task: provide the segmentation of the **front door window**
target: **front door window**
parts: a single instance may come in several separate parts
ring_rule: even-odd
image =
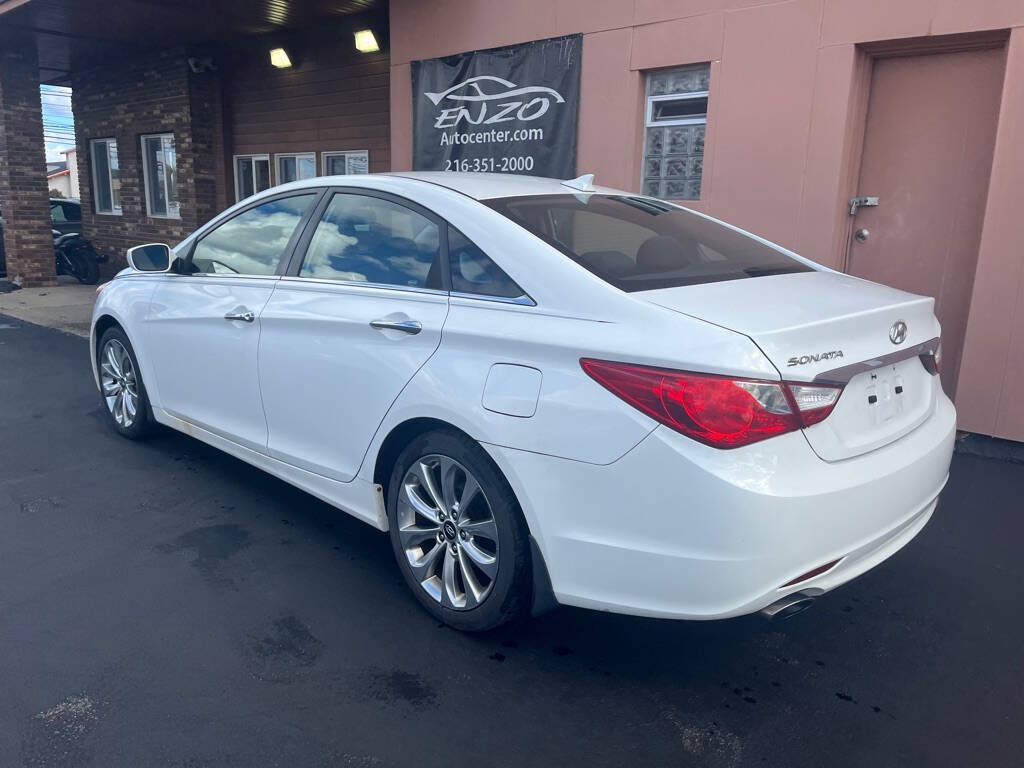
[[[317,196],[314,192],[290,197],[277,198],[248,209],[225,222],[202,237],[195,247],[191,261],[191,272],[196,273],[256,275],[272,275],[276,273],[300,222]]]

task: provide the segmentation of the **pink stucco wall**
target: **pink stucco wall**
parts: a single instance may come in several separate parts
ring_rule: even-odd
[[[594,172],[601,183],[639,190],[644,70],[711,61],[711,86],[702,199],[693,206],[756,232],[828,265],[839,266],[848,224],[845,207],[855,185],[864,126],[864,47],[903,39],[1010,30],[1002,105],[957,399],[962,429],[1024,440],[1024,217],[1019,212],[1024,195],[1024,22],[1024,1],[1014,0],[563,0],[391,0],[391,140],[393,168],[408,169],[412,161],[412,99],[409,61],[572,33],[584,34],[577,171]]]

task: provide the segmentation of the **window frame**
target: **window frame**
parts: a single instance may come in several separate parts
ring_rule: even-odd
[[[347,164],[347,156],[352,155],[364,155],[366,159],[367,174],[369,171],[369,149],[362,149],[358,150],[342,150],[320,151],[321,162],[320,175],[324,176],[333,175],[328,173],[327,166],[328,158],[340,156],[346,157],[346,166]],[[366,175],[364,174],[346,174],[343,175]]]
[[[521,297],[509,298],[457,292],[452,290],[448,241],[448,228],[452,227],[462,232],[459,228],[439,214],[403,196],[367,187],[334,185],[322,187],[323,195],[301,227],[304,231],[292,250],[288,264],[281,274],[282,280],[305,282],[345,289],[353,288],[444,295],[456,299],[515,305],[523,307],[536,307],[537,303],[513,276],[508,276],[525,292]],[[437,289],[322,278],[306,277],[299,274],[317,225],[336,193],[355,194],[382,199],[405,207],[429,219],[439,227],[441,270],[442,289]],[[295,190],[284,194],[296,194]],[[505,269],[495,262],[499,268]]]
[[[645,70],[643,86],[644,104],[641,151],[639,167],[640,171],[639,188],[642,194],[647,195],[647,181],[654,178],[646,174],[647,161],[650,156],[648,149],[648,133],[650,129],[683,126],[704,126],[706,138],[711,102],[711,69],[710,62],[691,62],[691,63]],[[693,69],[707,66],[708,84],[706,90],[652,95],[650,93],[652,77],[667,72]],[[706,107],[704,117],[692,117],[661,119],[655,119],[654,115],[655,105],[661,102],[691,100],[706,99]],[[650,195],[655,198],[690,203],[697,203],[704,199],[704,178],[703,169],[704,151],[701,155],[702,171],[696,197],[661,197],[657,195]],[[664,182],[671,180],[664,176],[659,176],[659,191],[664,188]],[[659,156],[664,158],[665,152]]]
[[[704,99],[710,100],[710,90],[678,94],[665,94],[654,96],[646,96],[646,103],[645,128],[652,127],[695,125],[707,125],[707,113],[702,117],[659,119],[654,119],[654,105],[659,102]]]
[[[233,155],[232,160],[233,174],[235,197],[236,203],[249,198],[241,198],[238,170],[238,160],[243,159],[251,159],[254,163],[258,160],[266,160],[268,167],[268,179],[269,185],[267,189],[274,187],[272,173],[273,164],[270,153],[244,153]],[[254,196],[266,190],[256,190],[255,177],[255,165],[253,165],[252,172],[252,179],[254,192],[250,197]]]
[[[174,220],[181,220],[180,200],[177,214],[170,214],[170,198],[168,180],[168,174],[164,174],[164,193],[167,204],[167,213],[154,213],[152,209],[152,203],[149,184],[148,156],[146,152],[146,139],[160,138],[162,151],[164,138],[170,138],[174,144],[175,160],[175,186],[177,186],[177,148],[174,132],[160,132],[162,133],[140,134],[140,158],[142,163],[144,194],[146,206],[146,216],[150,218]]]
[[[89,144],[89,160],[92,179],[92,189],[94,214],[103,215],[123,216],[123,209],[121,205],[113,206],[113,193],[112,174],[110,166],[110,147],[112,143],[117,152],[117,142],[115,137],[104,138],[90,139]],[[107,144],[107,182],[110,192],[111,210],[100,210],[99,205],[99,197],[96,193],[98,186],[98,180],[94,146],[100,143]],[[118,153],[119,165],[120,167],[120,158]]]
[[[283,276],[292,262],[298,243],[316,212],[321,208],[326,188],[309,187],[304,189],[294,189],[251,200],[248,204],[210,222],[202,229],[197,232],[188,246],[187,252],[181,259],[181,276],[189,278],[200,278],[262,280],[276,280]],[[195,250],[201,241],[225,224],[252,209],[272,201],[311,194],[315,197],[303,218],[296,227],[283,251],[275,272],[268,275],[191,272],[192,262]]]
[[[272,186],[284,183],[291,183],[311,180],[316,178],[320,175],[317,171],[317,153],[314,151],[305,151],[301,152],[287,152],[274,154],[273,168],[274,176],[271,182],[276,182]],[[280,165],[280,161],[286,158],[296,158],[296,179],[292,182],[285,182],[281,180]],[[308,157],[313,159],[313,176],[306,178],[298,178],[298,158]]]

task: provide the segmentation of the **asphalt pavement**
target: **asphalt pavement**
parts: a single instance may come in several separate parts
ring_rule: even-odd
[[[880,567],[828,595],[805,613],[777,624],[752,617],[704,624],[649,620],[565,608],[518,626],[472,637],[444,628],[420,609],[398,575],[386,536],[241,462],[183,435],[166,431],[145,443],[126,442],[106,426],[89,370],[87,341],[0,315],[0,766],[188,766],[313,766],[385,768],[391,766],[785,766],[1021,766],[1024,762],[1024,465],[956,455],[950,481],[933,520],[918,538]]]

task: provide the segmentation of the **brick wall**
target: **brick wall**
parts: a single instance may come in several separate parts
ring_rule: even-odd
[[[107,273],[125,266],[124,252],[133,245],[149,242],[176,243],[219,211],[217,188],[223,185],[223,167],[216,164],[217,136],[221,133],[220,80],[218,72],[191,73],[185,49],[174,49],[74,73],[72,87],[81,187],[83,232],[99,250],[112,256]],[[146,209],[140,137],[157,133],[174,133],[180,220],[148,216]],[[90,140],[112,138],[116,139],[120,171],[121,215],[95,213]]]
[[[350,34],[339,35],[337,28],[326,28],[230,41],[208,46],[161,51],[72,72],[72,94],[81,184],[83,234],[113,259],[104,269],[108,274],[124,266],[124,251],[133,245],[149,242],[176,243],[235,201],[232,154],[296,152],[316,152],[317,172],[321,173],[322,151],[368,149],[371,172],[390,169],[389,72],[387,53],[359,54],[353,48]],[[146,215],[140,142],[143,135],[172,132],[175,136],[181,220],[153,218]],[[119,160],[122,215],[95,213],[90,140],[116,138]],[[275,45],[285,45],[295,53],[295,66],[281,71],[270,66],[267,51]],[[194,73],[188,63],[192,55],[202,72]]]
[[[8,278],[20,281],[24,285],[42,285],[54,282],[54,258],[49,209],[37,60],[34,42],[21,48],[6,48],[0,55],[0,210],[3,216],[3,242]]]

